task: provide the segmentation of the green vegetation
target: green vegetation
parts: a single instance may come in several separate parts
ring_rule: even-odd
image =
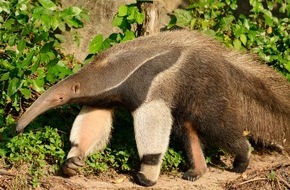
[[[0,120],[1,125],[5,124],[5,117],[19,115],[27,105],[27,103],[31,103],[37,96],[38,94],[43,92],[47,84],[52,84],[73,73],[72,68],[77,66],[67,57],[60,53],[62,38],[61,32],[73,28],[79,28],[83,26],[82,20],[87,17],[86,13],[77,7],[69,7],[63,10],[59,8],[56,4],[49,0],[29,1],[30,0],[12,1],[0,1],[0,45],[1,49],[0,54],[0,83],[1,93],[0,104],[1,106],[0,111],[1,115]]]
[[[224,0],[220,1],[210,0],[200,0],[194,3],[186,9],[178,9],[174,11],[174,16],[167,28],[171,28],[175,26],[203,31],[208,34],[213,36],[225,44],[238,50],[248,50],[259,55],[261,58],[280,72],[290,80],[290,40],[289,36],[290,32],[290,1],[279,0],[275,1],[269,0],[262,1],[256,0],[248,0],[251,6],[249,11],[242,14],[238,8],[237,0]]]
[[[43,169],[47,163],[57,166],[63,161],[65,154],[63,148],[63,135],[59,130],[48,127],[43,128],[48,122],[42,118],[42,122],[35,122],[23,135],[15,136],[14,132],[15,119],[30,104],[50,85],[60,80],[76,71],[81,65],[74,62],[72,58],[61,53],[61,44],[63,39],[62,32],[70,29],[83,27],[83,21],[88,18],[86,12],[77,7],[69,7],[65,9],[61,9],[56,2],[48,0],[29,1],[29,0],[4,0],[0,2],[0,87],[1,91],[0,102],[0,153],[2,164],[6,167],[16,166],[26,162],[30,162],[30,174],[35,177],[32,182],[36,186],[38,177],[45,173]]]
[[[112,33],[108,38],[104,39],[103,40],[103,35],[101,34],[96,35],[91,42],[89,48],[89,53],[92,54],[98,53],[105,50],[106,49],[117,43],[121,43],[130,40],[135,39],[137,36],[137,25],[139,25],[143,23],[145,17],[144,13],[140,13],[136,5],[137,4],[132,4],[128,5],[121,5],[119,8],[118,13],[114,16],[113,21],[112,23],[114,27],[117,27],[122,31],[118,33]]]
[[[74,28],[81,28],[88,17],[86,12],[77,7],[69,7],[65,9],[61,9],[56,1],[46,0],[31,1],[27,0],[2,0],[0,4],[0,86],[1,90],[0,103],[0,147],[1,165],[7,168],[16,167],[24,163],[30,166],[29,174],[33,177],[31,183],[35,188],[39,183],[39,178],[50,173],[56,173],[70,148],[69,139],[69,132],[73,121],[79,110],[79,106],[65,106],[61,109],[53,110],[39,117],[26,129],[22,135],[16,135],[13,131],[16,118],[48,87],[67,76],[79,70],[83,64],[76,63],[72,56],[61,54],[61,44],[63,40],[62,32]],[[174,11],[174,15],[167,28],[178,27],[201,30],[215,37],[227,45],[239,50],[249,50],[257,54],[290,80],[290,40],[289,36],[290,28],[290,1],[275,0],[276,5],[271,1],[249,0],[252,7],[249,13],[237,15],[237,2],[229,0],[216,1],[212,0],[200,0],[191,4],[187,9],[178,9]],[[138,167],[139,161],[134,138],[131,114],[118,107],[111,141],[106,149],[89,157],[86,161],[86,166],[80,171],[86,174],[102,172],[112,168],[121,172],[135,171]],[[120,28],[120,32],[111,34],[106,40],[102,34],[95,35],[89,46],[88,62],[95,55],[114,45],[137,37],[137,26],[144,21],[144,13],[140,13],[136,5],[121,5],[113,20],[113,26]],[[186,165],[184,156],[175,143],[171,142],[171,146],[164,158],[163,172],[181,171]],[[207,162],[211,162],[211,154],[208,155]],[[273,13],[277,8],[278,3],[278,15]]]

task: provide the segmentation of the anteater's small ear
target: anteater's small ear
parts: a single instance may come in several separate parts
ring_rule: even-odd
[[[75,83],[72,87],[72,89],[71,89],[74,94],[78,94],[80,91],[80,83]]]

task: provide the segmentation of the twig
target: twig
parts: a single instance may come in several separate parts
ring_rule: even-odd
[[[279,177],[274,178],[276,179],[279,189],[280,190],[282,190],[280,182],[278,178]]]
[[[278,176],[277,177],[279,180],[280,181],[288,188],[290,189],[290,185],[287,181],[282,178]]]
[[[252,179],[239,183],[238,186],[248,183],[261,180],[267,180],[267,178],[254,178],[256,179]]]

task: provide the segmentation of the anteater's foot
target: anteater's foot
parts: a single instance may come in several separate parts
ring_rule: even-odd
[[[71,176],[77,175],[80,167],[84,166],[85,164],[84,160],[80,157],[72,157],[68,159],[64,162],[62,166],[62,170],[66,175]]]

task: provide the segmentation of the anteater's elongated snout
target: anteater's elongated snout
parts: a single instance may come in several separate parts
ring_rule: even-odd
[[[16,131],[17,133],[21,133],[26,126],[20,125],[22,124],[17,123],[16,127]]]
[[[17,132],[21,132],[24,128],[38,116],[43,113],[51,109],[62,105],[62,103],[60,101],[56,102],[55,99],[56,101],[55,97],[53,100],[47,93],[45,93],[39,97],[26,111],[20,118],[17,123],[16,130]]]
[[[50,109],[58,107],[63,105],[69,102],[71,98],[77,94],[79,90],[79,83],[76,83],[71,86],[69,82],[64,81],[52,87],[39,97],[26,111],[20,118],[17,123],[16,130],[17,132],[21,132],[24,128],[38,116],[43,113],[49,110]]]

